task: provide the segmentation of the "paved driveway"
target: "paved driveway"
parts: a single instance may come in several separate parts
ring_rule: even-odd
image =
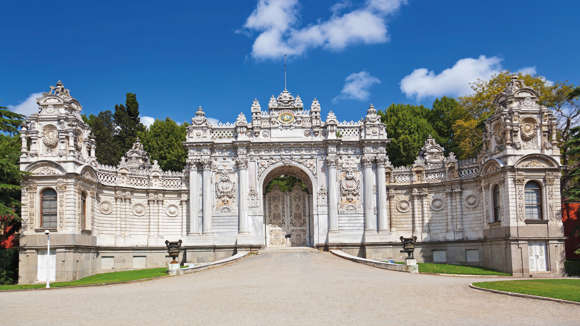
[[[231,265],[184,276],[137,283],[99,287],[60,289],[48,291],[35,291],[0,293],[0,325],[273,325],[504,325],[580,325],[580,307],[572,305],[492,294],[470,289],[466,285],[474,279],[409,274],[378,269],[340,259],[329,254],[310,250],[296,251],[268,251],[258,256],[251,256]]]

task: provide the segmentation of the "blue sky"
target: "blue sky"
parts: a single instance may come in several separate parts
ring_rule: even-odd
[[[59,79],[82,104],[84,113],[96,113],[124,102],[125,92],[137,93],[142,115],[157,118],[169,117],[180,122],[190,120],[196,107],[201,104],[209,116],[232,122],[240,111],[248,116],[253,98],[258,98],[264,110],[271,94],[277,95],[283,88],[283,54],[288,53],[288,89],[295,95],[299,93],[308,109],[314,96],[321,102],[324,116],[332,109],[340,120],[359,120],[371,103],[382,110],[392,103],[418,103],[430,105],[435,97],[462,95],[469,91],[468,82],[476,78],[486,78],[503,69],[533,72],[550,80],[580,83],[579,53],[580,1],[473,1],[367,0],[359,1],[297,0],[241,1],[97,1],[12,1],[3,3],[0,15],[0,104],[27,113],[31,110],[34,94],[45,91]]]

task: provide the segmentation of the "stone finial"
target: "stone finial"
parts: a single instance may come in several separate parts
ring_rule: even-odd
[[[294,107],[297,108],[303,108],[303,103],[300,96],[298,95],[297,95],[294,102]]]
[[[337,118],[336,118],[335,114],[331,111],[329,111],[329,112],[326,119],[326,124],[338,124]]]
[[[192,124],[197,125],[201,125],[207,123],[207,119],[203,110],[202,106],[200,104],[197,109],[195,113],[195,117],[193,118],[192,119]]]
[[[365,121],[366,123],[375,124],[379,123],[380,118],[377,113],[377,111],[372,103],[371,105],[370,103],[369,109],[368,107],[366,118],[365,116]]]
[[[259,112],[261,111],[261,107],[259,101],[256,99],[254,99],[251,107],[251,112]]]
[[[430,134],[425,141],[424,145],[420,151],[419,156],[427,165],[438,164],[442,163],[445,160],[444,149],[441,145],[440,146]]]
[[[201,105],[200,104],[197,109],[195,114],[197,118],[198,117],[205,117],[205,114]]]
[[[273,94],[269,101],[268,107],[270,108],[268,109],[276,108],[277,106],[277,101]]]
[[[247,121],[245,116],[242,111],[238,116],[235,123],[236,126],[245,125],[243,126],[247,125]]]
[[[311,106],[311,111],[316,112],[314,111],[320,112],[321,108],[321,106],[318,100],[315,98],[312,103]]]
[[[511,95],[513,94],[518,90],[524,87],[523,83],[519,78],[517,75],[512,75],[504,91],[505,94]]]
[[[64,87],[64,86],[61,80],[58,80],[56,84],[56,86],[50,86],[50,90],[48,93],[48,95],[53,95],[61,97],[70,97],[70,91]]]

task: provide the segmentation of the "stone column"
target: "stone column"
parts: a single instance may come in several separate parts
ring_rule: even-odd
[[[191,162],[189,172],[189,229],[189,233],[199,233],[198,216],[198,210],[199,197],[198,190],[199,186],[198,169],[197,163]]]
[[[376,177],[377,181],[378,201],[377,205],[378,217],[378,229],[381,231],[385,231],[389,229],[388,217],[386,207],[387,201],[387,197],[385,179],[385,160],[383,159],[377,161],[377,173]]]
[[[456,201],[456,212],[455,217],[456,215],[455,221],[456,225],[455,230],[458,231],[463,231],[463,224],[462,203],[462,189],[460,188],[455,188],[454,191],[456,195],[455,197]]]
[[[211,174],[212,176],[211,167],[211,163],[208,159],[208,161],[203,162],[203,195],[202,193],[203,199],[202,205],[203,215],[203,233],[210,233],[212,224],[212,212],[211,201],[213,194],[211,187]]]
[[[328,204],[329,226],[329,231],[338,231],[338,200],[337,183],[336,176],[337,172],[336,167],[336,159],[327,159],[328,173]]]
[[[362,162],[363,166],[364,180],[364,204],[365,226],[365,230],[376,230],[376,220],[373,208],[372,202],[374,193],[373,192],[373,188],[372,161],[368,158],[363,157]]]
[[[239,189],[238,193],[239,215],[239,233],[248,233],[248,190],[249,186],[248,175],[248,164],[247,160],[243,159],[238,159],[237,163],[238,165]]]
[[[453,211],[452,200],[453,200],[452,196],[453,194],[452,189],[448,189],[446,190],[447,200],[447,226],[446,231],[448,232],[452,232],[453,230]]]

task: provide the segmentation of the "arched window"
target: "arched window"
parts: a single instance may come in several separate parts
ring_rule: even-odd
[[[86,218],[87,206],[86,208],[87,201],[87,197],[86,192],[82,192],[81,195],[81,222],[80,220],[81,226],[81,230],[85,230],[86,228]]]
[[[57,194],[55,190],[51,188],[46,188],[41,193],[41,205],[40,209],[41,213],[41,227],[49,229],[57,229]]]
[[[537,220],[542,219],[542,205],[541,188],[539,184],[534,181],[529,181],[525,186],[525,219]]]
[[[494,185],[493,190],[493,222],[497,222],[501,220],[500,211],[500,196],[499,185]]]

